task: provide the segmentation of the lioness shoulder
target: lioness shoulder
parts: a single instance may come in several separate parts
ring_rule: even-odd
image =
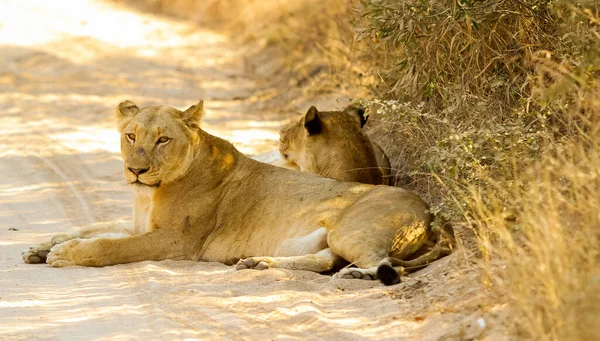
[[[288,167],[297,168],[302,171],[340,180],[360,182],[370,184],[388,184],[390,169],[390,163],[382,148],[372,142],[362,128],[368,120],[363,107],[352,105],[341,111],[318,111],[316,107],[312,106],[305,115],[298,120],[283,127],[280,132],[280,139],[279,150]]]

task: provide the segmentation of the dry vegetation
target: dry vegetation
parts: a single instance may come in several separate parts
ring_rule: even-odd
[[[283,51],[288,68],[302,77],[312,77],[309,87],[315,92],[354,88],[370,88],[371,96],[358,99],[372,108],[371,113],[385,122],[382,143],[395,158],[406,185],[439,199],[436,209],[452,217],[457,225],[469,226],[477,237],[485,282],[492,291],[507,299],[515,313],[515,334],[525,339],[554,340],[598,340],[600,319],[600,134],[600,6],[595,0],[438,0],[434,1],[402,0],[267,1],[215,0],[202,3],[211,18],[218,18],[234,32],[244,32],[239,39],[252,39]],[[159,1],[161,7],[172,10],[179,5],[190,6],[190,0]]]
[[[566,339],[591,340],[600,338],[596,326],[600,319],[600,213],[597,193],[600,189],[600,25],[597,7],[583,3],[536,1],[496,1],[474,2],[438,1],[433,4],[415,1],[362,1],[367,25],[361,33],[379,53],[380,95],[401,100],[377,100],[384,118],[390,122],[390,135],[402,135],[407,170],[417,177],[438,179],[445,191],[440,209],[475,227],[490,288],[509,298],[515,310],[516,334],[527,339]]]

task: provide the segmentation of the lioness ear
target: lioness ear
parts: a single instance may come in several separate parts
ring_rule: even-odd
[[[182,113],[181,118],[190,128],[195,129],[199,128],[201,118],[203,117],[205,113],[203,109],[203,100],[199,100],[198,104],[192,106],[187,109]]]
[[[360,120],[361,128],[366,124],[369,115],[366,112],[365,108],[357,105],[351,105],[344,109],[344,112],[356,115],[358,116]]]
[[[116,115],[118,119],[131,118],[138,114],[140,110],[138,106],[133,102],[129,100],[125,100],[119,104],[116,110]]]
[[[308,111],[304,118],[304,125],[309,135],[314,135],[320,133],[322,129],[322,124],[320,118],[319,118],[317,109],[313,106],[311,106]]]

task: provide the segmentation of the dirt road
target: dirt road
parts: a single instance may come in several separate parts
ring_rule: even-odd
[[[485,330],[474,322],[483,315],[469,299],[451,296],[450,291],[470,291],[448,270],[441,266],[390,289],[369,281],[336,280],[310,272],[277,270],[237,272],[223,264],[176,261],[146,262],[102,268],[51,268],[46,265],[24,265],[20,251],[57,233],[72,232],[80,227],[102,221],[131,220],[131,195],[123,179],[118,136],[113,123],[113,111],[119,100],[130,99],[141,105],[161,103],[182,109],[203,98],[208,112],[202,127],[235,143],[243,152],[252,154],[274,149],[281,117],[250,110],[248,99],[256,89],[256,82],[246,77],[240,52],[226,37],[185,22],[141,13],[106,2],[84,0],[76,1],[0,1],[0,340],[57,340],[304,339],[423,339],[477,337]],[[443,278],[446,284],[436,286],[434,278]],[[449,305],[457,309],[455,313],[442,311]]]

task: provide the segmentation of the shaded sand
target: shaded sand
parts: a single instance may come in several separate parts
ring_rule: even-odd
[[[476,275],[470,271],[455,272],[457,256],[448,258],[389,289],[374,281],[334,280],[327,276],[301,271],[272,270],[235,272],[231,267],[216,263],[176,261],[146,262],[101,268],[79,267],[56,269],[43,265],[25,265],[20,258],[21,250],[56,234],[72,232],[82,226],[104,221],[130,220],[132,196],[123,180],[117,135],[113,120],[114,107],[120,100],[131,99],[141,105],[162,103],[183,109],[204,98],[208,114],[204,123],[205,130],[233,141],[244,153],[256,154],[276,148],[278,127],[287,119],[254,108],[256,81],[245,74],[242,54],[226,37],[182,21],[138,13],[106,1],[0,1],[0,340],[107,340],[254,339],[258,340],[323,339],[391,339],[460,340],[476,338],[495,338],[490,331],[495,307],[481,308],[478,303],[482,292]]]

